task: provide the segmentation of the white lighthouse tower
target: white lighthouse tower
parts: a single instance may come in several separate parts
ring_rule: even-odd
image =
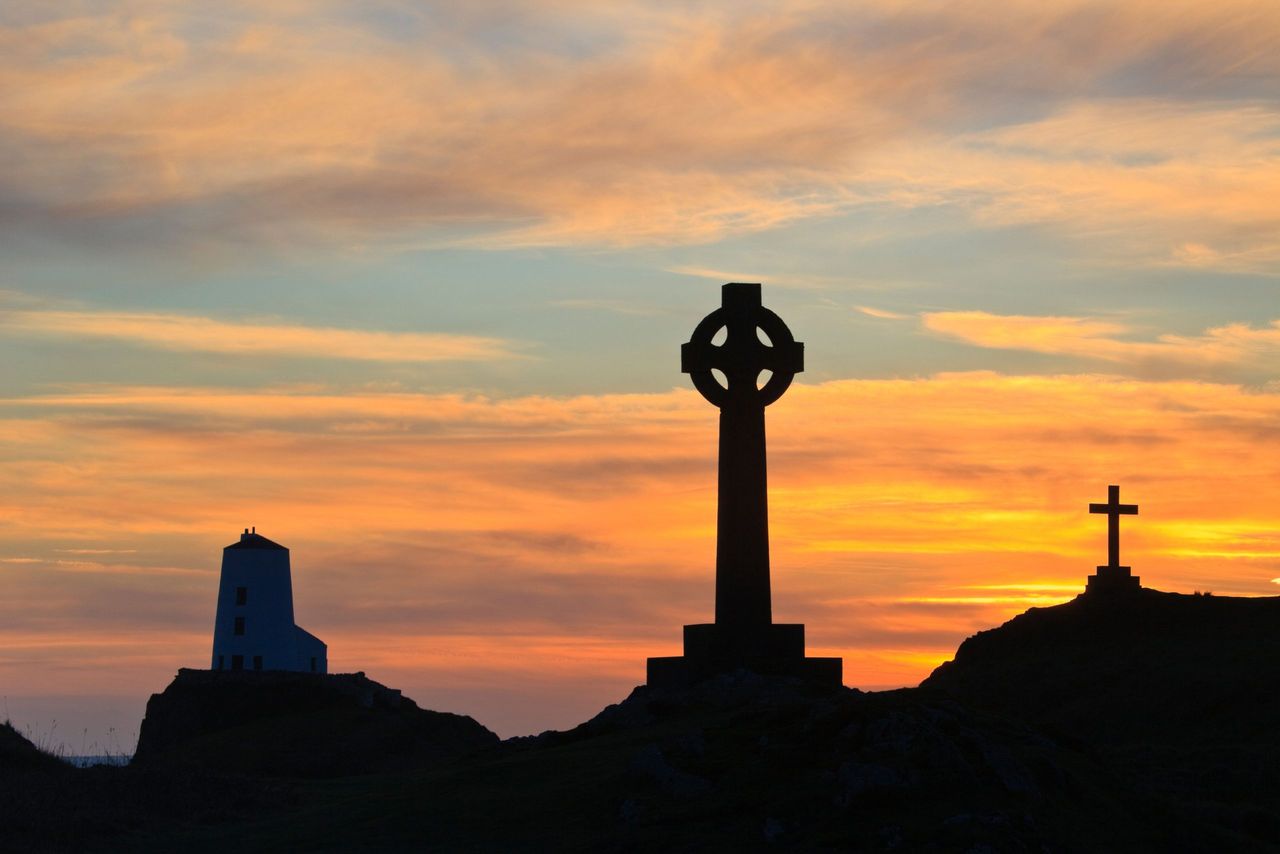
[[[216,670],[270,670],[327,673],[327,645],[295,624],[294,618],[289,549],[246,528],[239,541],[224,548],[214,630],[212,668]]]

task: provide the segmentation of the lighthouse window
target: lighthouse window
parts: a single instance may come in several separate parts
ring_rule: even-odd
[[[232,655],[231,660],[232,667],[230,668],[234,671],[238,671],[243,669],[244,659],[243,655]]]
[[[243,586],[238,586],[236,589],[236,595],[235,604],[238,606],[243,606],[247,604],[247,587]]]
[[[310,657],[310,668],[311,672],[316,672],[317,668],[317,662],[316,657]]]
[[[254,655],[253,658],[253,666],[254,670],[259,670],[259,671],[263,669],[263,657],[260,655]]]
[[[234,635],[241,636],[245,634],[245,617],[235,617],[234,626]]]

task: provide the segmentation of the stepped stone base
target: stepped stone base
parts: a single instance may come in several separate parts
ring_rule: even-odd
[[[1130,566],[1098,566],[1096,574],[1088,577],[1087,581],[1086,592],[1110,594],[1117,592],[1131,592],[1141,589],[1140,577],[1132,575]]]
[[[694,624],[684,626],[684,656],[648,658],[647,683],[650,687],[667,688],[687,687],[715,675],[743,668],[764,675],[793,677],[817,684],[836,686],[842,685],[842,658],[805,657],[804,624],[770,624],[757,629],[733,629],[715,624]]]

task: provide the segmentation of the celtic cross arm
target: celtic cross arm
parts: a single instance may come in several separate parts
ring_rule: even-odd
[[[683,344],[681,352],[682,372],[687,373],[716,369],[726,372],[733,369],[733,358],[724,346],[691,341]],[[793,341],[784,347],[763,345],[764,349],[757,358],[758,370],[768,370],[775,373],[797,373],[803,371],[803,344]]]

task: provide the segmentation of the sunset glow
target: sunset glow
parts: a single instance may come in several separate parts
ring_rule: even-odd
[[[806,344],[806,372],[767,414],[775,619],[807,624],[811,654],[844,657],[845,684],[877,689],[918,683],[968,636],[1029,608],[1070,600],[1106,555],[1105,522],[1086,511],[1115,482],[1142,511],[1122,524],[1123,557],[1147,587],[1275,596],[1280,566],[1280,72],[1280,6],[1272,2],[1087,4],[1068,0],[975,7],[940,4],[602,4],[512,2],[475,12],[405,3],[224,4],[86,3],[74,17],[22,0],[0,12],[0,219],[0,355],[0,691],[18,725],[130,741],[144,702],[180,668],[208,666],[220,550],[248,525],[291,549],[299,621],[328,642],[331,672],[363,671],[431,708],[472,715],[504,736],[575,725],[644,680],[645,656],[678,654],[681,625],[711,619],[716,515],[716,414],[679,373],[679,346],[731,279],[764,282],[764,299]]]

